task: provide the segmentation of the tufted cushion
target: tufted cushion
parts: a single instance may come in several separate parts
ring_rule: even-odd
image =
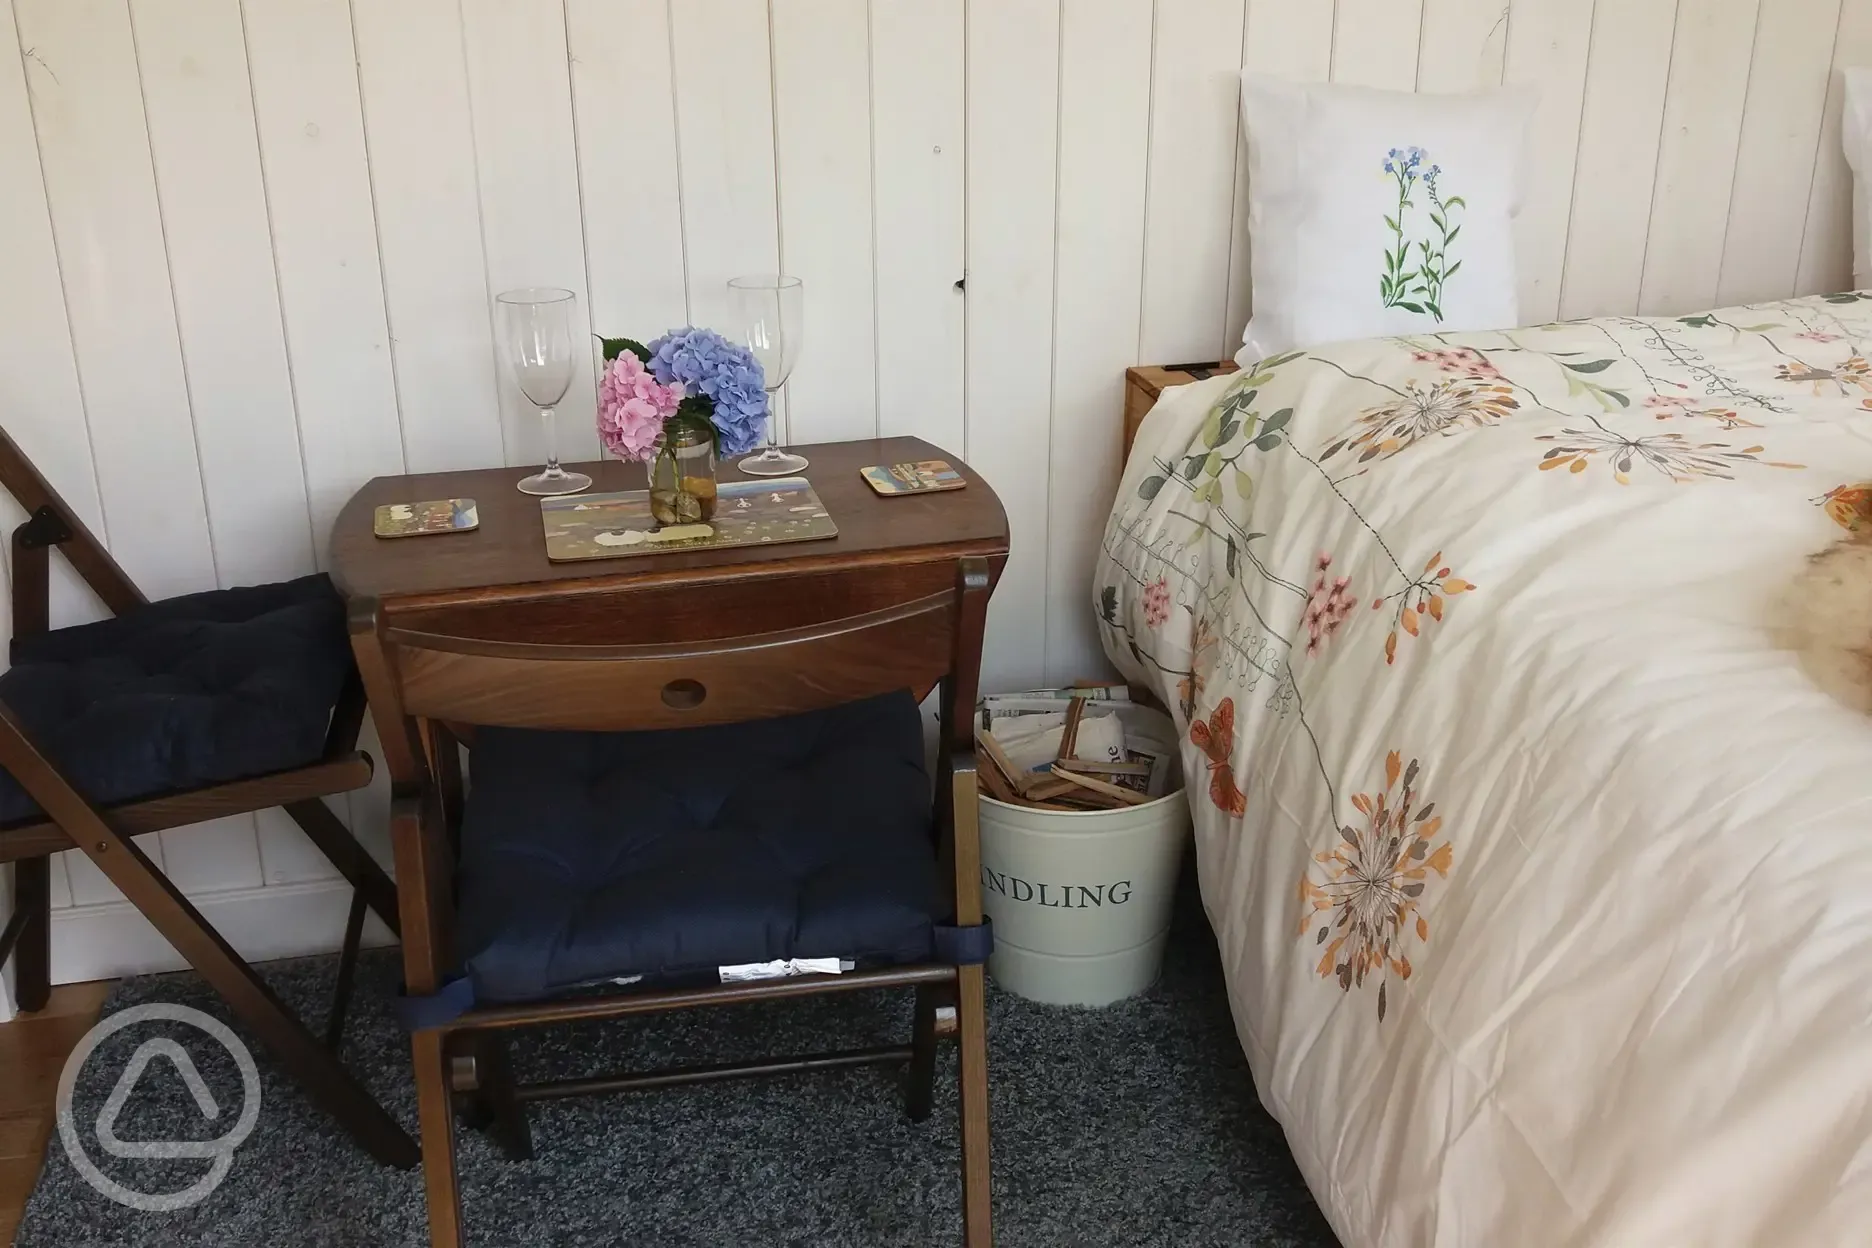
[[[0,677],[0,697],[81,794],[98,804],[110,804],[303,766],[321,757],[332,710],[352,667],[342,602],[326,577],[319,575],[271,585],[204,592],[158,602],[100,622],[13,640],[11,669]],[[38,815],[38,807],[12,777],[0,771],[0,823]]]
[[[907,692],[809,714],[749,723],[660,732],[594,733],[478,728],[462,834],[458,905],[460,945],[477,1000],[523,1000],[606,979],[640,974],[656,980],[713,974],[718,966],[791,957],[843,957],[873,964],[928,960],[938,900],[928,781],[916,704]]]

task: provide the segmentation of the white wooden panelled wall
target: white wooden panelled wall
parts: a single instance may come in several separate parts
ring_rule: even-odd
[[[1838,150],[1837,66],[1872,62],[1870,0],[0,0],[0,418],[153,595],[288,576],[321,566],[335,508],[370,475],[538,460],[540,434],[497,372],[488,309],[494,291],[528,283],[575,288],[595,330],[640,335],[721,318],[728,276],[779,268],[805,277],[810,337],[789,397],[794,441],[913,432],[965,456],[1000,492],[1014,527],[1014,554],[992,610],[985,682],[1002,688],[1098,671],[1087,576],[1116,473],[1115,422],[1125,365],[1218,358],[1232,351],[1250,304],[1234,73],[1240,68],[1396,88],[1458,91],[1509,79],[1541,88],[1524,232],[1527,317],[1673,311],[1846,285],[1849,188]],[[240,945],[272,954],[336,943],[345,896],[293,827],[265,816],[162,834],[147,847]],[[60,977],[172,963],[172,957],[82,857],[56,869]],[[567,406],[573,450],[592,454],[589,374]],[[55,622],[87,619],[97,608],[68,575],[56,584]],[[382,790],[339,805],[381,846]]]

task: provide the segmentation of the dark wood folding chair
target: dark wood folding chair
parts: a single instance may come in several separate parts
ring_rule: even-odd
[[[964,1240],[973,1248],[991,1243],[984,967],[987,930],[983,922],[972,725],[983,621],[992,583],[987,559],[958,559],[953,589],[930,597],[784,632],[666,645],[553,645],[488,638],[474,606],[436,606],[387,616],[370,600],[353,601],[352,639],[393,778],[392,830],[402,905],[407,988],[432,1244],[451,1248],[464,1242],[455,1162],[455,1129],[460,1108],[473,1108],[511,1155],[529,1155],[523,1106],[530,1100],[890,1061],[908,1062],[907,1112],[918,1120],[930,1113],[940,1016],[952,1004],[958,1041]],[[899,730],[906,700],[940,686],[943,747],[932,812],[922,762],[914,700],[908,706],[913,785],[894,790],[917,820],[938,910],[921,957],[888,965],[866,965],[841,973],[736,983],[651,983],[621,990],[483,1000],[472,975],[463,975],[458,935],[473,917],[469,876],[457,875],[477,846],[478,822],[493,791],[496,741],[524,740],[549,761],[557,742],[576,736],[595,749],[617,739],[595,736],[644,729],[739,725],[821,711],[827,719],[892,695]],[[917,1005],[909,1044],[516,1085],[505,1061],[505,1039],[516,1028],[835,992],[913,986]],[[463,803],[456,742],[468,738],[471,776],[482,775]],[[543,817],[523,821],[521,849],[542,835]],[[528,886],[515,876],[502,877],[507,897]],[[564,792],[547,778],[537,792]],[[511,772],[514,752],[497,756]],[[683,879],[713,874],[701,866]]]
[[[74,848],[84,853],[218,992],[316,1102],[327,1110],[378,1160],[408,1168],[419,1160],[415,1143],[338,1061],[336,1051],[367,906],[395,931],[400,923],[394,884],[320,798],[363,787],[372,776],[372,761],[355,747],[367,703],[354,669],[331,712],[321,753],[298,767],[110,804],[93,803],[72,780],[68,762],[51,757],[14,707],[0,699],[0,764],[38,809],[0,825],[0,864],[14,863],[14,913],[0,935],[0,962],[13,955],[19,1005],[29,1013],[45,1006],[50,988],[50,854]],[[323,1043],[293,1014],[132,840],[134,836],[273,807],[282,807],[356,890],[347,925],[340,980]],[[12,535],[12,604],[15,653],[63,634],[49,631],[49,555],[57,548],[116,619],[133,620],[151,604],[5,431],[0,431],[0,482],[29,514]]]

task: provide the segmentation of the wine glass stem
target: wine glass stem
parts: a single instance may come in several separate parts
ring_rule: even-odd
[[[552,407],[545,407],[540,409],[545,434],[546,450],[545,466],[543,476],[557,476],[561,471],[558,459],[556,443],[556,409]]]
[[[777,457],[781,445],[779,435],[779,411],[776,402],[780,392],[778,387],[767,391],[769,414],[768,447],[767,452],[768,458]]]

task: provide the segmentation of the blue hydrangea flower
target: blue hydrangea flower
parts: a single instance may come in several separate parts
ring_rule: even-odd
[[[711,416],[723,455],[738,455],[756,449],[762,442],[769,409],[762,367],[748,348],[731,342],[712,330],[691,327],[672,330],[648,344],[650,372],[663,384],[681,384],[686,395],[707,398],[714,408]]]

